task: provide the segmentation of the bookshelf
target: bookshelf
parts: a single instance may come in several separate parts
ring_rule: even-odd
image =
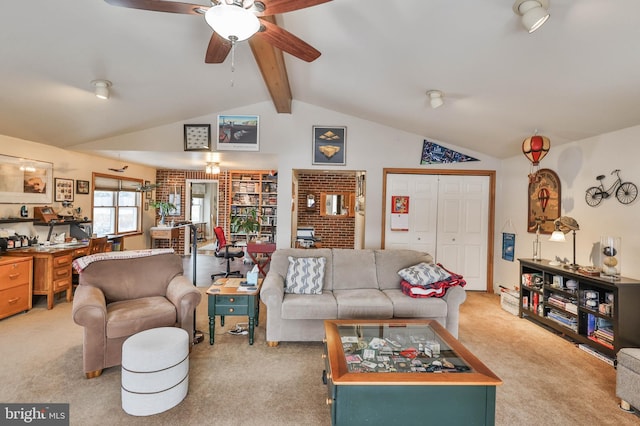
[[[548,260],[535,261],[531,259],[520,259],[520,316],[550,328],[564,335],[577,343],[591,348],[615,360],[617,352],[624,347],[640,347],[640,310],[636,308],[640,303],[640,281],[623,277],[617,280],[586,275],[563,267],[550,265]]]
[[[275,242],[277,227],[277,191],[278,187],[277,176],[273,176],[272,172],[261,170],[238,170],[229,172],[229,191],[230,233],[230,240],[245,243],[256,237],[269,242]],[[260,224],[258,230],[254,233],[250,233],[234,228],[233,224],[239,219],[243,219],[250,215],[254,210]]]

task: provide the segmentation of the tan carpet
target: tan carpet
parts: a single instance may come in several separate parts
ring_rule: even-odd
[[[327,392],[321,381],[323,367],[321,343],[283,343],[277,348],[266,347],[263,322],[257,330],[255,345],[249,346],[246,337],[225,334],[237,321],[229,317],[225,329],[217,328],[215,346],[208,345],[208,334],[204,342],[195,346],[191,354],[189,394],[181,404],[167,412],[149,417],[132,417],[122,411],[120,403],[120,368],[108,368],[99,379],[86,380],[82,372],[82,329],[70,320],[71,304],[58,300],[53,310],[48,311],[42,298],[32,310],[0,321],[0,402],[69,402],[71,425],[125,424],[130,425],[330,425],[329,410],[325,404]],[[639,417],[620,411],[615,394],[615,370],[603,362],[583,352],[558,336],[501,310],[498,296],[472,292],[462,309],[460,340],[486,364],[503,379],[504,384],[497,389],[497,425],[631,425],[640,423]],[[208,332],[206,297],[198,310],[197,323],[200,330]],[[264,305],[260,316],[264,323]]]

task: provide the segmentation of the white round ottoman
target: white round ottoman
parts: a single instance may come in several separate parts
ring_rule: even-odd
[[[160,413],[172,408],[181,402],[187,394],[188,388],[189,358],[189,335],[184,329],[173,327],[161,327],[142,331],[128,338],[124,343],[122,349],[122,407],[126,413],[136,416],[146,416]]]

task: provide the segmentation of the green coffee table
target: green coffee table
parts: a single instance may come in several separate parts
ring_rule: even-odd
[[[328,388],[327,404],[331,406],[332,425],[368,425],[373,424],[388,425],[403,424],[466,425],[493,425],[495,421],[496,386],[503,382],[483,364],[438,323],[431,320],[326,320],[325,325],[325,371],[322,377]]]

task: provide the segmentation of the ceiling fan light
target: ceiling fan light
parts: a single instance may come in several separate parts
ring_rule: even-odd
[[[107,80],[93,80],[91,83],[94,88],[94,92],[96,97],[100,99],[106,100],[110,98],[110,93],[109,89],[113,83]]]
[[[547,9],[549,5],[549,0],[517,0],[513,8],[515,13],[522,16],[522,23],[529,33],[532,33],[542,26],[548,19],[550,15]]]
[[[437,90],[432,90],[427,92],[427,96],[429,97],[430,104],[433,109],[435,109],[441,107],[444,103],[443,97],[443,93],[441,91]]]
[[[205,19],[208,25],[220,36],[228,40],[235,38],[236,41],[242,41],[248,39],[258,31],[260,27],[259,21],[256,15],[250,11],[235,5],[219,4],[207,10],[205,14]]]

